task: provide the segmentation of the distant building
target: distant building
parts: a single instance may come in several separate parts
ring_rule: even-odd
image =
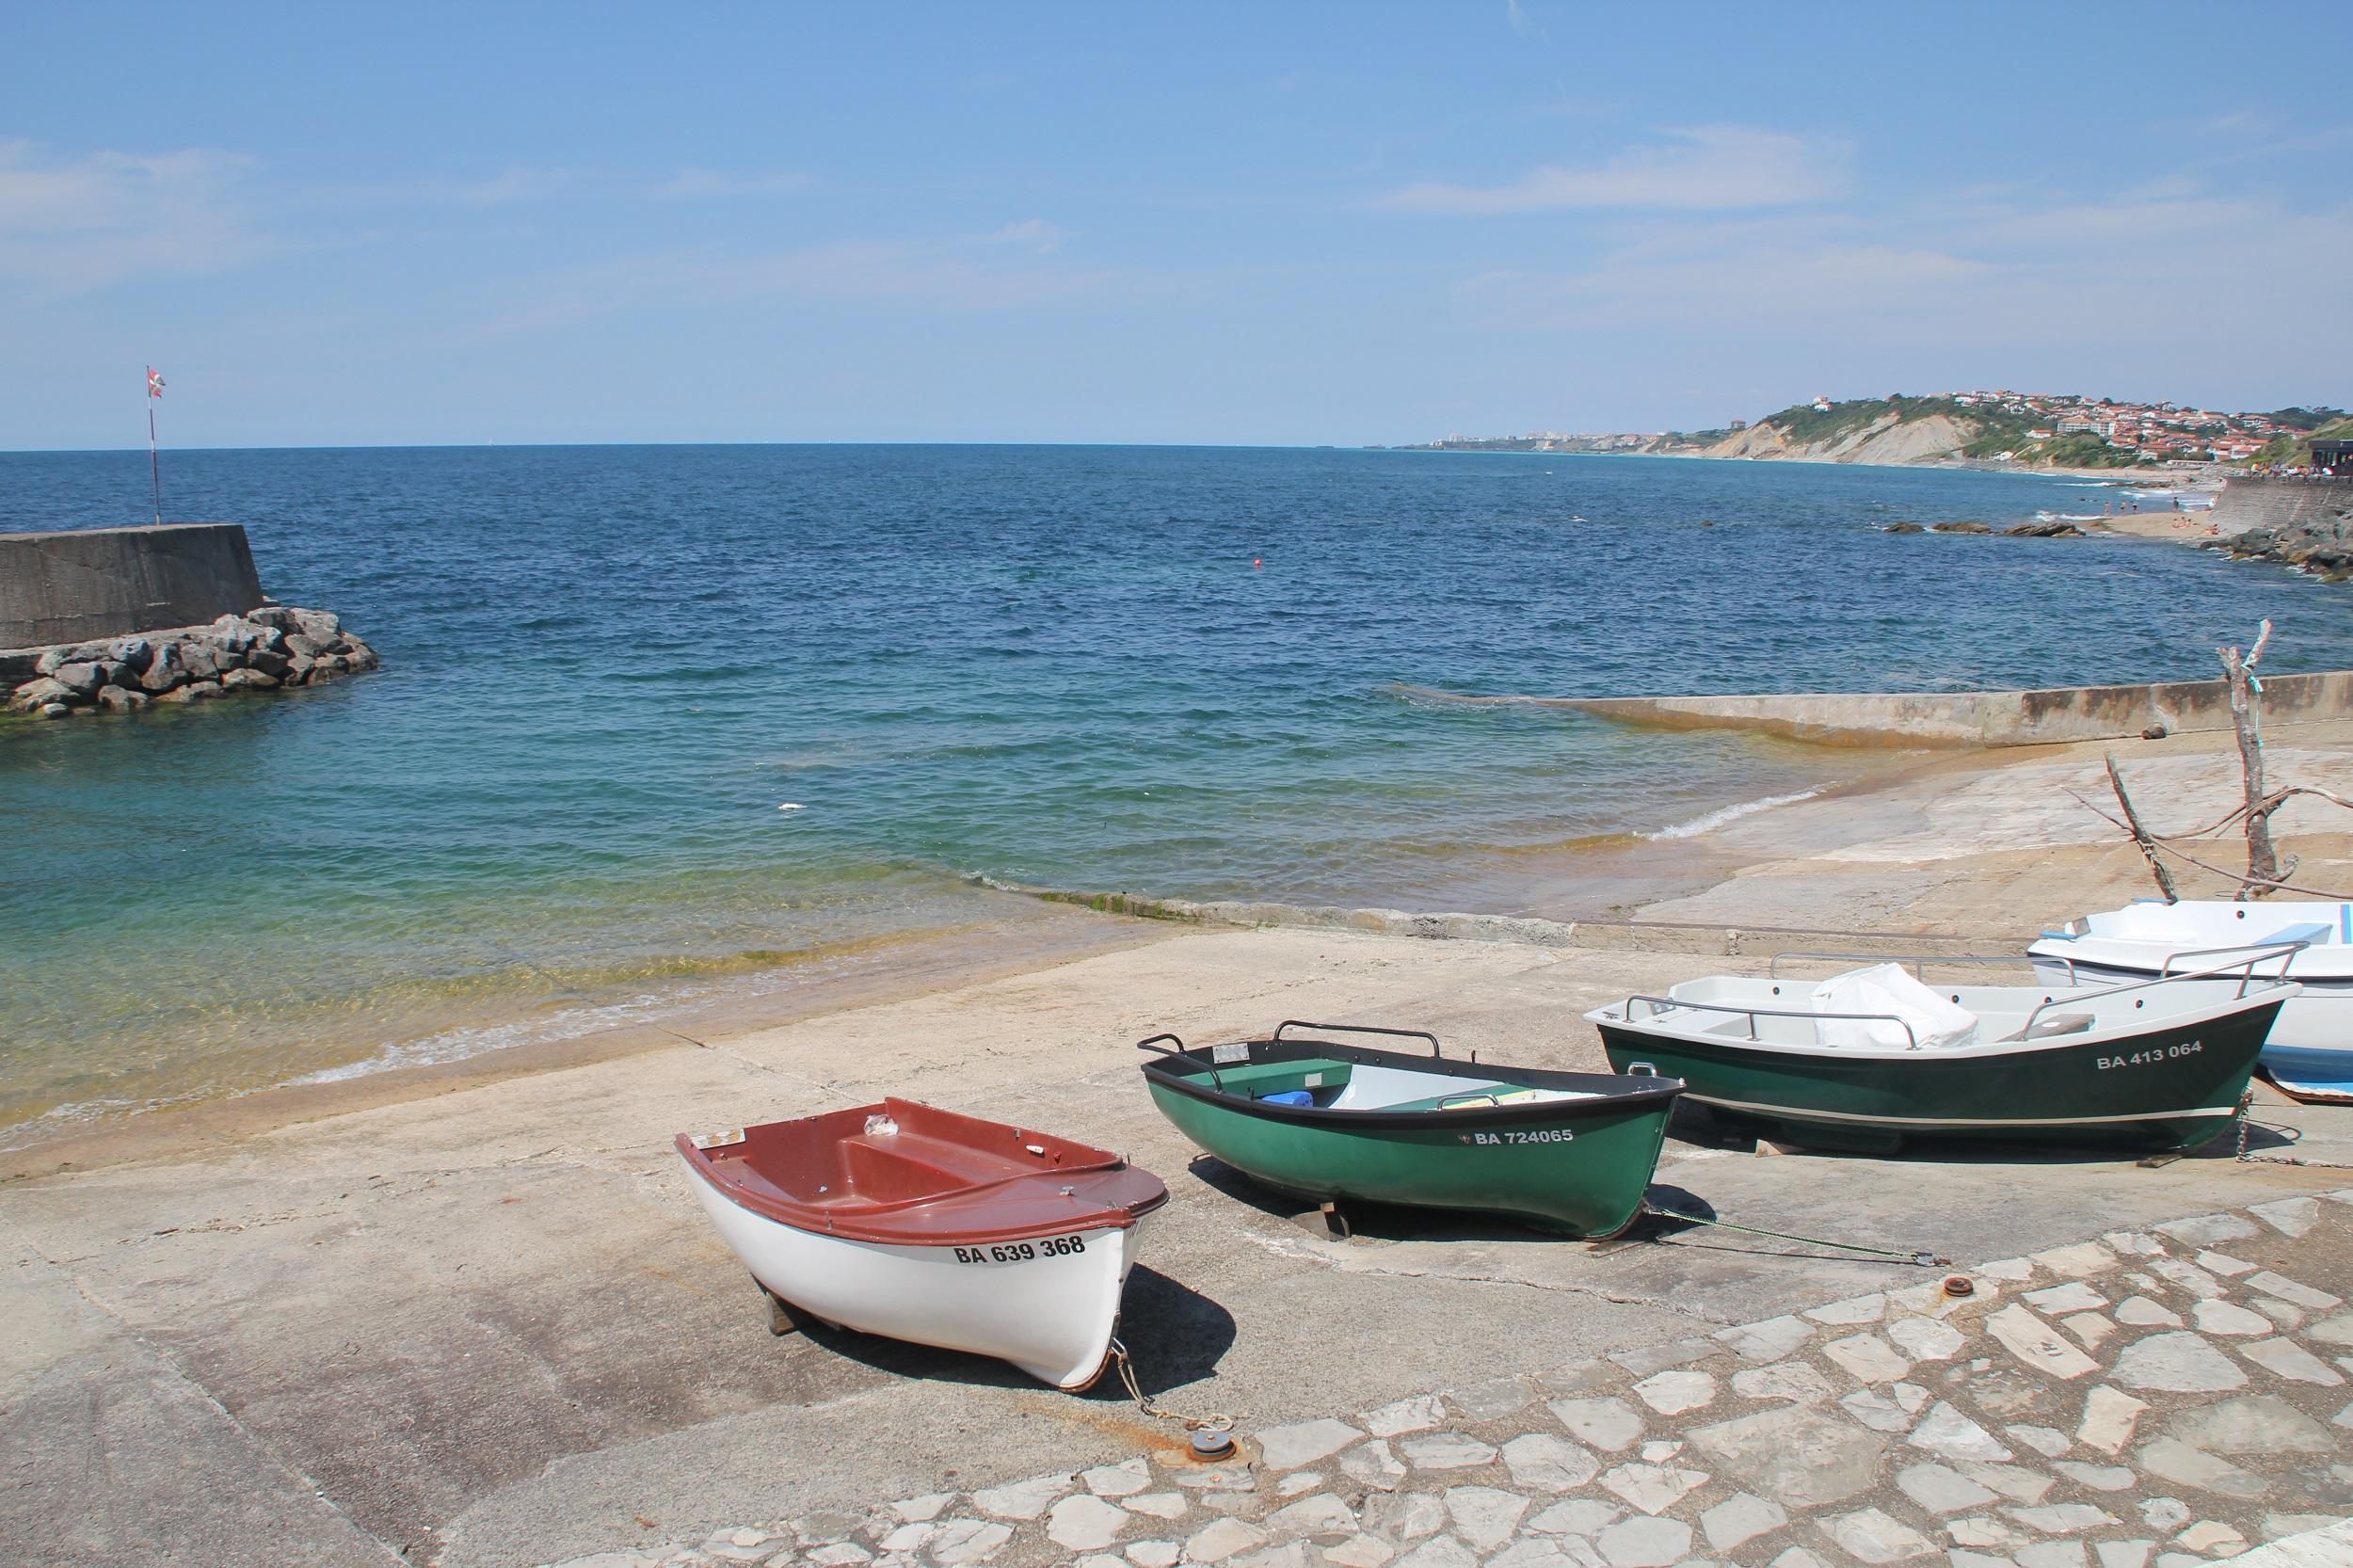
[[[1748,425],[1748,422],[1744,419],[1736,419],[1731,421],[1728,428],[1733,431],[1744,430]]]

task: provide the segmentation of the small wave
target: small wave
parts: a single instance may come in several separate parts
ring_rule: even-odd
[[[684,1039],[664,1020],[694,1007],[732,997],[765,995],[834,976],[859,960],[872,958],[923,936],[963,929],[952,925],[924,932],[888,932],[816,943],[797,950],[749,950],[710,956],[676,955],[565,970],[559,975],[533,967],[565,1000],[548,1010],[496,1023],[463,1025],[381,1047],[367,1058],[328,1066],[282,1081],[294,1084],[334,1083],[395,1069],[444,1064],[521,1046],[553,1043],[627,1028],[649,1028]],[[624,987],[623,994],[598,1000],[584,993],[583,986]]]
[[[2122,481],[2099,481],[2082,482],[2059,482],[2061,488],[2121,488]]]
[[[1409,707],[1436,710],[1465,708],[1522,707],[1540,711],[1557,710],[1564,706],[1564,699],[1513,695],[1480,695],[1456,692],[1402,682],[1388,682],[1375,689],[1378,694]]]
[[[1815,798],[1823,792],[1817,788],[1739,803],[1716,809],[1682,823],[1643,835],[1644,840],[1670,840],[1700,836],[1745,817],[1781,807]]]
[[[2040,510],[2034,514],[2037,520],[2045,522],[2056,521],[2069,521],[2073,522],[2105,520],[2103,515],[2088,514],[2070,514],[2046,510]]]

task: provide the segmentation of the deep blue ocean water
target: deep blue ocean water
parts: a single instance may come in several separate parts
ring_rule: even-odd
[[[2161,544],[1885,535],[1885,522],[2090,510],[2121,494],[2030,475],[1623,458],[1296,450],[731,446],[166,453],[166,516],[245,521],[266,587],[282,601],[336,610],[386,657],[383,673],[282,697],[0,731],[0,1126],[213,1095],[383,1060],[475,1050],[656,1003],[676,984],[751,984],[909,932],[1017,917],[972,878],[1165,894],[1450,904],[1484,860],[1617,832],[1650,833],[1717,807],[1820,783],[1835,760],[1754,738],[1641,733],[1562,713],[1433,703],[1405,689],[1586,695],[2003,686],[2206,676],[2213,647],[2277,619],[2274,668],[2353,666],[2353,598],[2316,583]],[[0,529],[143,521],[147,465],[128,454],[0,454]]]

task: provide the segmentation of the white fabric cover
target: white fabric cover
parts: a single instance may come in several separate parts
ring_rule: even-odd
[[[1884,964],[1844,972],[1819,984],[1811,995],[1816,1012],[1888,1016],[1870,1019],[1824,1019],[1817,1027],[1824,1046],[1905,1048],[1915,1039],[1922,1048],[1968,1045],[1976,1039],[1978,1017],[1921,983],[1899,965]],[[1913,1033],[1909,1037],[1896,1018],[1910,1024]]]

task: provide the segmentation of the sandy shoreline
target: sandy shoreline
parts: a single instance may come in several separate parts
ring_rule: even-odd
[[[720,1020],[692,1042],[638,1032],[145,1116],[99,1136],[17,1152],[0,1187],[0,1307],[15,1332],[0,1368],[14,1467],[0,1532],[18,1556],[95,1568],[121,1561],[519,1568],[701,1535],[731,1523],[976,1488],[1172,1449],[1171,1435],[1108,1389],[1081,1399],[1050,1393],[995,1364],[837,1333],[773,1339],[742,1270],[695,1209],[671,1135],[904,1096],[1088,1138],[1162,1176],[1175,1194],[1128,1287],[1122,1330],[1147,1394],[1183,1411],[1237,1410],[1257,1431],[1727,1330],[1919,1281],[1914,1265],[1714,1233],[1583,1246],[1444,1218],[1335,1241],[1309,1237],[1275,1200],[1196,1156],[1140,1090],[1132,1041],[1162,1030],[1217,1040],[1298,1016],[1433,1028],[1454,1048],[1539,1066],[1596,1068],[1604,1061],[1583,1010],[1710,971],[1760,972],[1774,950],[1876,943],[2010,952],[2042,921],[2143,891],[2139,856],[2063,792],[2101,776],[2099,744],[1890,760],[1844,787],[1673,842],[1674,877],[1643,882],[1643,844],[1565,857],[1533,876],[1523,917],[1554,925],[1553,940],[1433,940],[1346,928],[1215,928],[1056,908],[1052,946],[1010,952],[976,933],[897,973],[800,998],[797,1016]],[[2344,1171],[2236,1162],[2225,1147],[2150,1170],[2124,1160],[1947,1152],[1890,1161],[1764,1153],[1677,1118],[1655,1191],[1747,1225],[1952,1258],[1961,1268],[2233,1205],[2290,1200],[2344,1184]],[[2115,747],[2148,813],[2174,828],[2209,815],[2235,785],[2225,736],[2191,735]],[[2250,1135],[2275,1157],[2353,1164],[2344,1112],[2264,1103]],[[2353,721],[2274,730],[2278,775],[2353,789]],[[2305,875],[2329,887],[2353,876],[2353,837],[2312,812],[2281,824]]]
[[[2235,797],[2235,760],[2229,735],[2209,732],[2146,741],[2006,748],[1993,753],[1850,752],[1853,776],[1794,802],[1735,817],[1710,831],[1535,854],[1481,888],[1472,914],[1554,923],[1545,941],[1664,953],[1760,951],[1759,943],[1815,948],[1837,938],[1918,937],[1929,951],[2016,952],[2044,924],[2151,891],[2139,856],[2064,789],[2109,805],[2101,757],[2115,750],[2145,811],[2169,826],[2219,815]],[[704,1042],[715,1047],[834,1012],[917,999],[1142,944],[1170,941],[1222,925],[1100,912],[1059,900],[1014,931],[963,930],[907,941],[888,965],[777,995],[707,1001],[632,1024],[442,1063],[264,1089],[207,1103],[152,1108],[91,1128],[61,1128],[0,1152],[0,1180],[162,1158],[236,1142],[282,1127]],[[2274,773],[2353,793],[2353,721],[2274,728]],[[2325,808],[2293,808],[2278,820],[2281,833],[2306,859],[2305,876],[2353,884],[2353,823],[2332,824]],[[1247,905],[1243,923],[1377,933],[1413,928],[1415,912]],[[1471,922],[1444,934],[1515,937]],[[2225,880],[2192,873],[2188,886],[2227,891]]]

